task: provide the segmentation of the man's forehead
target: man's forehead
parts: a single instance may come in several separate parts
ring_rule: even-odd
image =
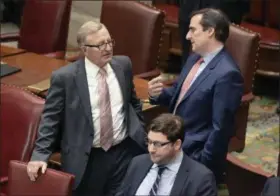
[[[95,33],[88,35],[87,38],[88,41],[97,42],[97,43],[99,42],[106,41],[109,37],[110,39],[110,35],[107,30],[102,28],[102,29]]]
[[[202,16],[203,15],[199,14],[194,16],[191,18],[191,24],[195,24],[193,25],[198,24],[199,24],[202,18]]]
[[[149,139],[159,139],[163,138],[163,139],[167,138],[167,136],[160,132],[149,131],[148,136]]]

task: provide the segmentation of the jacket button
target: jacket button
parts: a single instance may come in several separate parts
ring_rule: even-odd
[[[90,135],[92,138],[94,134],[92,133]]]

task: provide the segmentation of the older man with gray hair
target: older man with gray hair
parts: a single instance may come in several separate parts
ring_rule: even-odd
[[[38,138],[31,159],[27,167],[27,172],[31,180],[35,181],[38,175],[40,168],[44,174],[47,167],[47,162],[54,149],[54,143],[61,134],[61,158],[62,170],[75,175],[74,193],[77,195],[114,195],[125,173],[130,160],[135,156],[142,153],[146,150],[144,138],[145,134],[142,115],[142,105],[136,95],[133,82],[132,67],[130,59],[125,56],[113,56],[113,47],[115,43],[111,37],[106,27],[100,23],[91,21],[85,23],[80,29],[77,36],[77,40],[84,57],[54,72],[51,79],[51,85],[47,97],[38,133]]]

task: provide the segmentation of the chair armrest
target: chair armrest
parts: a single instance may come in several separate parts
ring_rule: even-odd
[[[254,96],[251,91],[250,93],[248,93],[242,96],[242,100],[241,101],[242,103],[241,104],[249,103],[254,100]]]
[[[262,169],[255,168],[246,163],[243,162],[229,153],[227,155],[227,161],[243,169],[256,174],[263,176],[268,177],[268,178],[273,176],[273,174],[271,174],[262,170]]]
[[[154,70],[147,72],[139,74],[136,75],[136,77],[144,79],[149,80],[160,75],[160,71],[158,69],[154,69]]]
[[[8,176],[4,176],[6,177],[0,177],[0,185],[6,184],[8,181]]]
[[[19,33],[17,32],[15,33],[10,33],[0,34],[0,42],[5,42],[14,41],[18,41],[20,37]]]
[[[43,55],[51,58],[61,59],[64,59],[65,55],[65,51],[55,51],[57,52],[47,53]]]

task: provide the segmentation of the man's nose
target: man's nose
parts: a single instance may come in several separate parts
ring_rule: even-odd
[[[153,144],[152,144],[148,146],[148,149],[150,153],[152,153],[156,151],[156,150]]]
[[[106,43],[105,51],[106,50],[108,51],[112,49],[112,45],[111,47],[110,44]]]
[[[186,39],[189,40],[191,39],[191,36],[189,31],[186,35]]]

